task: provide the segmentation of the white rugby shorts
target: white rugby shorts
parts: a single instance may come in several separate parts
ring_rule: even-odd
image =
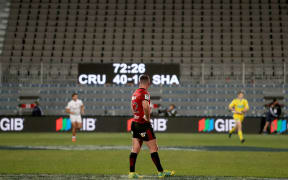
[[[81,115],[75,115],[77,116],[74,115],[69,117],[71,118],[70,119],[71,123],[77,122],[78,123],[82,123],[82,120]]]

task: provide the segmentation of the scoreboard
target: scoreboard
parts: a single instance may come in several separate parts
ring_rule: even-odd
[[[142,74],[149,74],[152,84],[157,85],[180,85],[180,68],[179,64],[157,64],[151,63],[147,64],[141,63],[108,63],[79,63],[78,66],[78,83],[90,85],[105,84],[109,83],[110,84],[124,85],[127,84],[138,84],[139,78]]]

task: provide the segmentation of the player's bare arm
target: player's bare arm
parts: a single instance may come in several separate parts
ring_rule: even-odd
[[[66,112],[69,114],[75,114],[69,110],[71,109],[66,109]]]
[[[229,110],[233,113],[239,114],[240,113],[236,111],[234,107],[234,106],[230,107],[229,106]]]
[[[149,122],[150,122],[150,106],[148,101],[144,100],[143,102],[142,100],[143,111],[144,109],[144,116],[145,114],[144,119]]]
[[[134,113],[133,105],[131,101],[130,105],[132,113],[133,111]]]
[[[244,108],[243,112],[246,113],[248,110],[249,112],[249,107],[245,107],[247,108]]]
[[[242,110],[242,114],[244,114],[249,111],[249,107],[250,106],[246,107]]]
[[[84,115],[84,105],[82,105],[81,108],[81,114]]]

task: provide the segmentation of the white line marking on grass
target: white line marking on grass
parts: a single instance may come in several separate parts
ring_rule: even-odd
[[[274,148],[259,147],[239,146],[191,146],[193,147],[185,146],[160,146],[161,151],[162,150],[173,151],[239,151],[266,152],[288,152],[288,149]],[[78,151],[82,151],[105,150],[130,150],[132,146],[108,146],[86,145],[77,145],[71,146],[73,145],[63,146],[22,146],[18,145],[20,146],[0,146],[0,150],[59,150],[74,151],[74,150]],[[143,149],[147,149],[147,147],[143,147]]]
[[[61,174],[0,174],[0,180],[4,179],[7,180],[20,180],[18,179],[25,180],[91,180],[98,179],[107,180],[128,179],[128,175],[103,175],[83,174],[71,174],[67,175]],[[232,179],[235,180],[283,180],[286,178],[267,178],[247,177],[239,177],[219,176],[176,176],[172,177],[169,177],[164,179],[179,180],[221,180],[219,179],[228,180]],[[142,175],[145,177],[142,179],[157,179],[159,178],[155,175],[156,176],[146,175]]]

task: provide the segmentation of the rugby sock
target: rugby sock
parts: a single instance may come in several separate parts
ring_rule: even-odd
[[[231,135],[234,131],[235,133],[236,128],[237,127],[233,127],[229,132]]]
[[[130,172],[135,172],[135,166],[137,157],[137,153],[135,153],[131,152],[130,155],[129,160],[130,158]]]
[[[238,130],[238,135],[241,141],[243,138],[243,134],[241,129],[239,132]]]
[[[157,168],[157,169],[159,172],[163,172],[163,170],[162,166],[160,162],[160,158],[159,157],[158,152],[153,152],[155,153],[151,153],[151,157],[154,163]]]

